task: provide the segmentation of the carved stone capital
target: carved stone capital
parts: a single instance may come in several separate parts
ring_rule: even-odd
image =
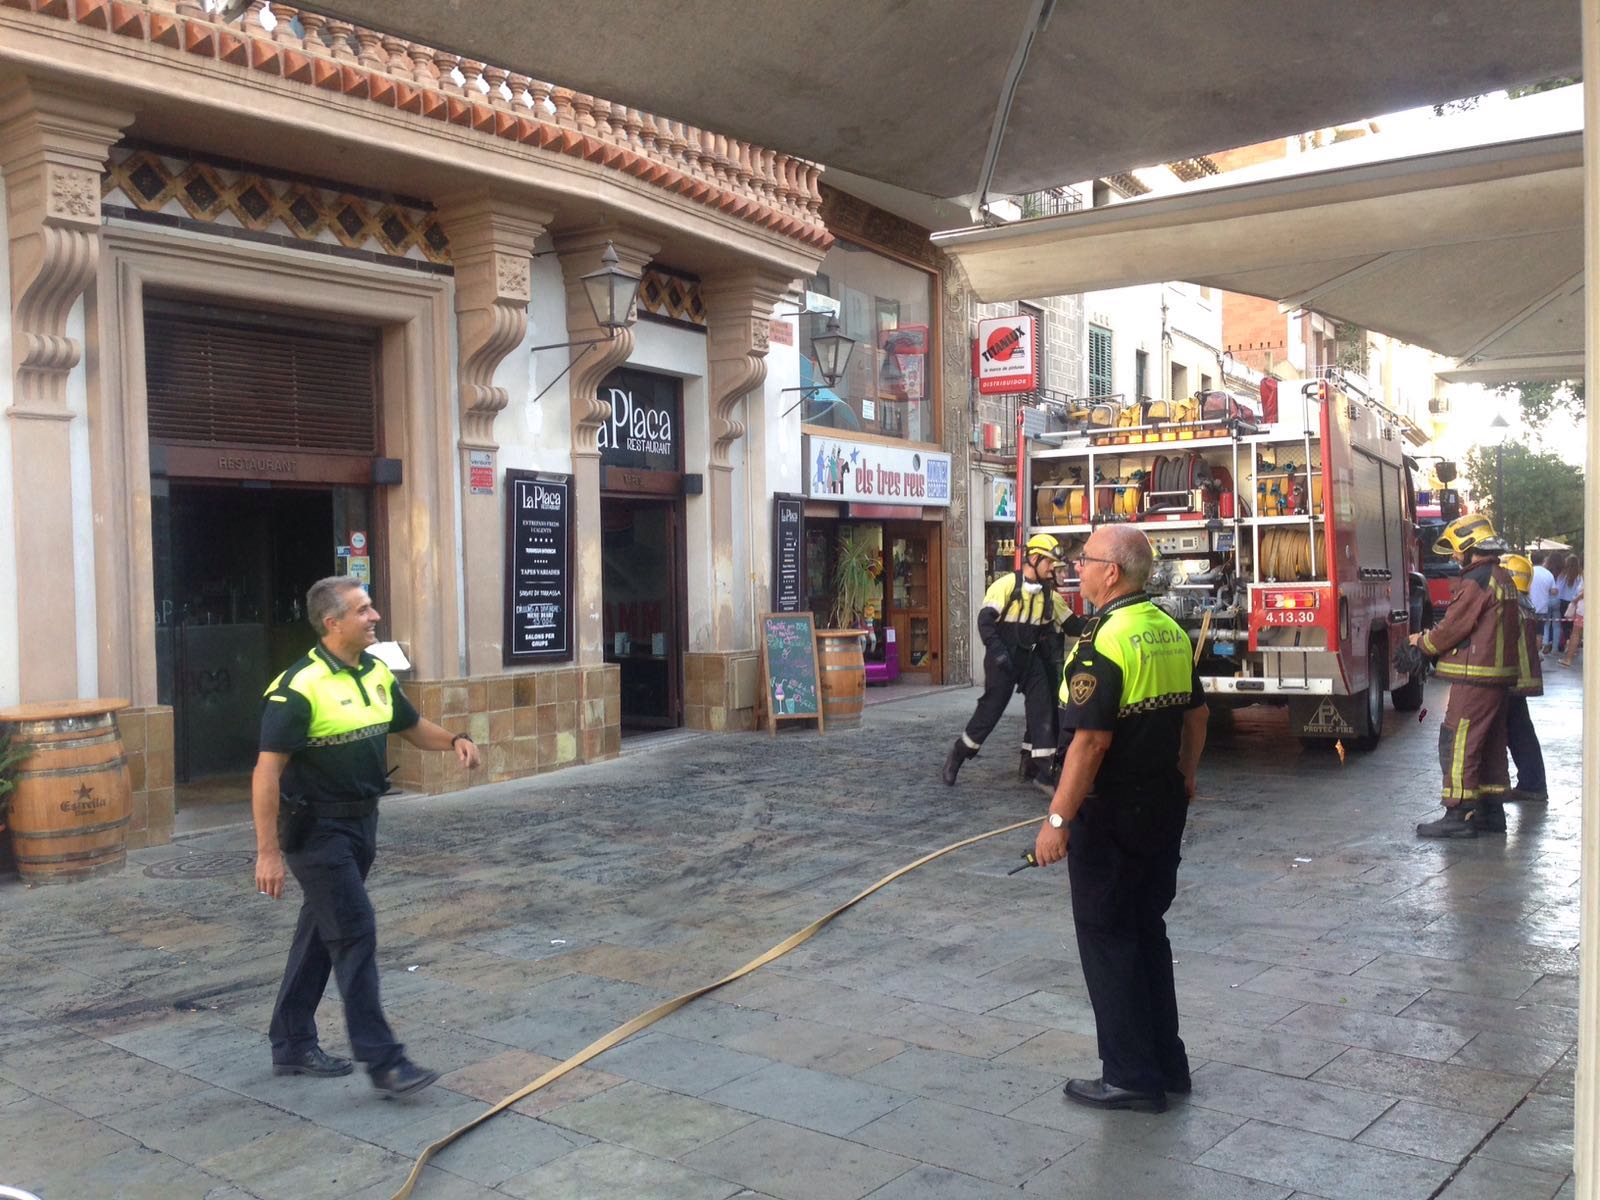
[[[598,437],[601,426],[610,418],[610,405],[599,397],[599,385],[611,371],[630,359],[635,344],[631,327],[611,333],[597,324],[581,277],[598,269],[608,243],[614,247],[622,269],[640,275],[660,247],[640,231],[610,223],[578,232],[556,236],[555,243],[565,280],[568,335],[572,341],[603,339],[590,346],[574,347],[570,389],[572,452],[575,457],[599,458]]]
[[[746,425],[738,416],[741,401],[765,382],[766,370],[765,358],[770,345],[770,321],[773,308],[794,283],[792,279],[753,267],[705,279],[700,290],[707,314],[709,404],[712,436],[710,463],[713,469],[731,470],[730,452],[732,445],[745,435]]]
[[[551,220],[550,213],[487,192],[443,197],[438,204],[440,222],[449,239],[456,283],[462,447],[494,449],[493,423],[508,401],[507,392],[492,382],[498,365],[524,340],[531,289],[531,259],[536,241]]]
[[[25,78],[0,85],[0,173],[5,181],[10,269],[15,390],[13,416],[64,419],[66,375],[81,358],[81,346],[64,332],[69,313],[94,275],[99,243],[100,175],[111,147],[134,116],[91,97]]]

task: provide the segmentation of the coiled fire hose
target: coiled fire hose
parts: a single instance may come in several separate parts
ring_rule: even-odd
[[[1302,528],[1274,528],[1263,532],[1261,539],[1261,576],[1278,581],[1297,581],[1310,579],[1312,575],[1311,541],[1308,531]]]
[[[722,978],[670,999],[612,1030],[517,1091],[501,1099],[488,1110],[430,1143],[419,1155],[407,1179],[391,1200],[408,1200],[425,1166],[434,1155],[499,1113],[698,998],[739,979],[789,953],[850,908],[910,872],[956,850],[1040,823],[1040,817],[1034,816],[942,847],[892,872],[842,904]]]

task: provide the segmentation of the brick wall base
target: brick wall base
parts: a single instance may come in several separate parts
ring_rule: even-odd
[[[566,766],[615,758],[620,750],[620,669],[614,664],[584,667],[556,667],[522,674],[403,682],[404,690],[423,716],[453,731],[467,733],[478,745],[483,764],[473,772],[464,771],[451,755],[421,751],[398,737],[390,739],[390,761],[400,764],[393,778],[395,785],[409,791],[436,794],[553,771]]]
[[[685,655],[685,696],[684,723],[687,728],[719,732],[741,732],[755,730],[759,666],[759,656],[754,650],[717,653],[689,653]]]

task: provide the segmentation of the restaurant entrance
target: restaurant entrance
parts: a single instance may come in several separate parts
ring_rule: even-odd
[[[604,661],[619,664],[622,732],[676,728],[682,723],[682,651],[686,635],[681,500],[604,495],[601,502]]]

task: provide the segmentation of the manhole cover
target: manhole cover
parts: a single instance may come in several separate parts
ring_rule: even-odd
[[[144,870],[144,876],[161,879],[207,878],[239,874],[252,870],[255,859],[253,854],[233,852],[229,853],[195,853],[150,864]]]

